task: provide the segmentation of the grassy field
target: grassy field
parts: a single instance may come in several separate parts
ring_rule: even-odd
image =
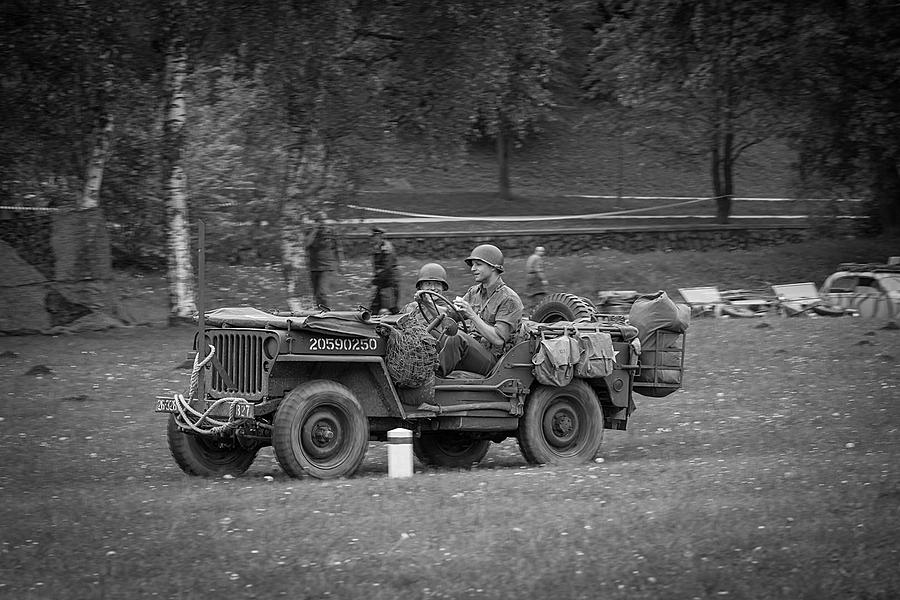
[[[606,432],[601,462],[570,468],[528,467],[511,440],[493,447],[484,463],[470,471],[439,471],[417,467],[410,480],[388,479],[385,445],[372,443],[361,472],[352,479],[326,482],[287,479],[266,449],[243,478],[204,480],[183,476],[167,453],[164,418],[151,412],[153,395],[186,387],[188,372],[177,369],[192,334],[190,328],[146,328],[64,337],[0,338],[5,395],[0,414],[0,479],[3,564],[0,596],[12,598],[193,598],[215,593],[234,598],[544,598],[894,598],[900,591],[897,537],[900,533],[898,458],[900,332],[860,319],[781,319],[774,316],[763,320],[696,320],[689,331],[685,389],[665,399],[640,399],[628,431]]]
[[[697,319],[689,329],[685,389],[664,399],[640,398],[627,431],[607,431],[600,462],[569,468],[528,467],[513,440],[493,445],[484,463],[468,472],[417,468],[410,480],[388,479],[385,445],[372,443],[361,471],[351,479],[327,482],[287,479],[267,448],[243,478],[197,479],[184,476],[167,453],[164,418],[152,412],[153,396],[186,389],[189,372],[180,368],[194,332],[191,328],[150,326],[74,335],[0,337],[0,377],[4,390],[0,407],[0,598],[189,598],[220,594],[235,598],[678,598],[889,599],[900,594],[897,538],[900,533],[898,459],[900,332],[879,320],[815,318],[785,319],[774,315],[759,320]],[[739,252],[624,254],[611,250],[588,256],[549,257],[552,286],[592,297],[601,289],[670,290],[685,286],[755,287],[767,282],[817,281],[842,260],[875,261],[900,252],[896,238],[829,240]],[[283,306],[278,267],[234,267],[212,264],[208,278],[210,305]],[[135,310],[164,323],[164,288],[159,278],[122,276],[122,290]],[[365,299],[369,265],[361,261],[346,265],[340,300],[348,306]],[[453,294],[469,283],[463,266],[448,262]],[[403,258],[404,293],[408,293],[418,264]],[[508,280],[517,286],[522,260],[511,260]]]
[[[728,250],[627,253],[611,248],[576,256],[548,256],[545,264],[551,291],[567,291],[596,301],[603,290],[632,290],[649,293],[664,289],[677,300],[679,287],[718,286],[720,290],[751,289],[770,294],[770,285],[811,281],[819,285],[843,262],[885,262],[889,256],[900,255],[900,239],[894,235],[864,238],[834,238],[745,250]],[[207,296],[210,307],[248,305],[269,309],[287,309],[287,300],[279,264],[240,266],[210,263],[207,267]],[[117,281],[120,300],[134,319],[151,323],[165,323],[167,314],[167,299],[163,277],[157,273],[119,273]],[[371,262],[365,258],[346,261],[335,294],[335,308],[352,308],[360,304],[368,306],[370,299]],[[461,257],[434,257],[446,267],[450,286],[449,295],[462,294],[471,284],[471,275]],[[411,298],[418,270],[424,261],[401,256],[399,261],[401,298]],[[525,258],[507,258],[504,280],[515,289],[525,290]]]

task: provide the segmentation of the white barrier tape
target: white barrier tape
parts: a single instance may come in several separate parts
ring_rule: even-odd
[[[0,210],[28,211],[39,212],[59,212],[72,209],[59,208],[57,207],[33,207],[29,206],[9,205],[0,206]]]
[[[756,197],[732,197],[732,201],[763,202],[830,202],[834,201],[839,202],[862,202],[864,199],[856,198],[778,198]],[[675,197],[653,196],[630,196],[608,195],[572,194],[565,194],[561,197],[571,198],[625,200],[682,200],[697,199],[694,197]],[[720,197],[710,197],[709,199],[716,199]]]
[[[428,214],[399,211],[354,205],[348,205],[349,208],[399,216],[421,218],[435,220],[446,220],[487,221],[491,222],[504,221],[542,221],[575,220],[597,218],[638,213],[666,208],[678,207],[707,201],[711,198],[699,198],[681,202],[644,208],[589,214],[545,216],[516,216],[466,217]]]

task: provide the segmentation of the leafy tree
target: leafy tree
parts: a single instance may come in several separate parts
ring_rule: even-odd
[[[5,183],[13,194],[46,189],[49,182],[66,181],[67,199],[60,201],[71,206],[94,207],[99,204],[99,192],[105,166],[114,137],[114,123],[126,121],[132,100],[127,94],[146,73],[146,53],[141,50],[147,15],[139,1],[85,0],[77,2],[58,0],[37,3],[12,0],[3,4],[1,58],[4,64],[3,94],[0,98],[0,120],[3,136],[0,164],[3,168]]]
[[[378,63],[381,87],[392,127],[399,135],[440,142],[441,147],[454,146],[462,151],[470,140],[489,139],[496,143],[499,172],[498,178],[500,197],[510,198],[509,156],[511,147],[539,129],[540,123],[551,115],[554,104],[551,77],[559,46],[559,32],[553,24],[551,3],[541,0],[506,0],[491,2],[475,0],[427,0],[419,2],[393,2],[386,10],[367,21],[362,32],[374,47],[369,56],[383,56],[388,59]]]
[[[867,191],[872,202],[875,221],[884,229],[900,228],[900,69],[900,6],[895,2],[880,0],[830,0],[805,5],[791,14],[795,45],[788,65],[790,86],[786,86],[806,115],[793,138],[800,152],[799,164],[805,183],[831,191],[846,192]]]
[[[743,152],[771,136],[784,132],[794,117],[773,91],[782,81],[777,77],[788,48],[784,6],[756,0],[674,0],[662,1],[607,2],[609,20],[598,32],[592,67],[586,82],[590,98],[616,102],[629,109],[629,123],[637,124],[630,133],[647,144],[667,147],[687,156],[699,156],[708,161],[712,190],[717,202],[717,221],[727,223],[734,191],[734,169]]]
[[[289,303],[294,310],[313,306],[303,241],[306,214],[321,209],[335,216],[353,188],[358,141],[377,120],[378,106],[371,104],[369,87],[373,77],[363,63],[349,59],[356,34],[356,2],[294,1],[283,0],[263,3],[225,4],[205,30],[202,44],[197,44],[198,68],[191,78],[192,120],[188,136],[188,164],[196,209],[208,218],[217,218],[221,225],[251,220],[264,241],[279,243]],[[277,224],[278,237],[270,235],[263,222]]]

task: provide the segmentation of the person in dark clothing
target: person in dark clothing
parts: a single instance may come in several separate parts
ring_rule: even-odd
[[[335,230],[328,221],[325,211],[320,210],[315,213],[313,224],[305,234],[304,243],[307,253],[310,275],[315,303],[320,307],[331,308],[330,301],[331,287],[335,272],[340,269],[341,248]]]
[[[384,239],[384,230],[379,227],[372,227],[373,241],[373,275],[372,284],[375,288],[370,307],[372,314],[376,315],[384,311],[394,314],[398,314],[399,286],[399,277],[396,252],[390,241]]]

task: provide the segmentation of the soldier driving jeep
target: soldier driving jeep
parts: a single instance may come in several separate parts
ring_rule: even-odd
[[[498,247],[488,244],[476,246],[465,261],[470,268],[476,284],[468,289],[464,296],[455,298],[453,307],[472,325],[472,333],[460,332],[447,338],[439,353],[438,374],[442,377],[457,369],[488,375],[502,353],[511,348],[513,335],[517,331],[524,307],[517,293],[504,282],[502,277],[504,257]]]

